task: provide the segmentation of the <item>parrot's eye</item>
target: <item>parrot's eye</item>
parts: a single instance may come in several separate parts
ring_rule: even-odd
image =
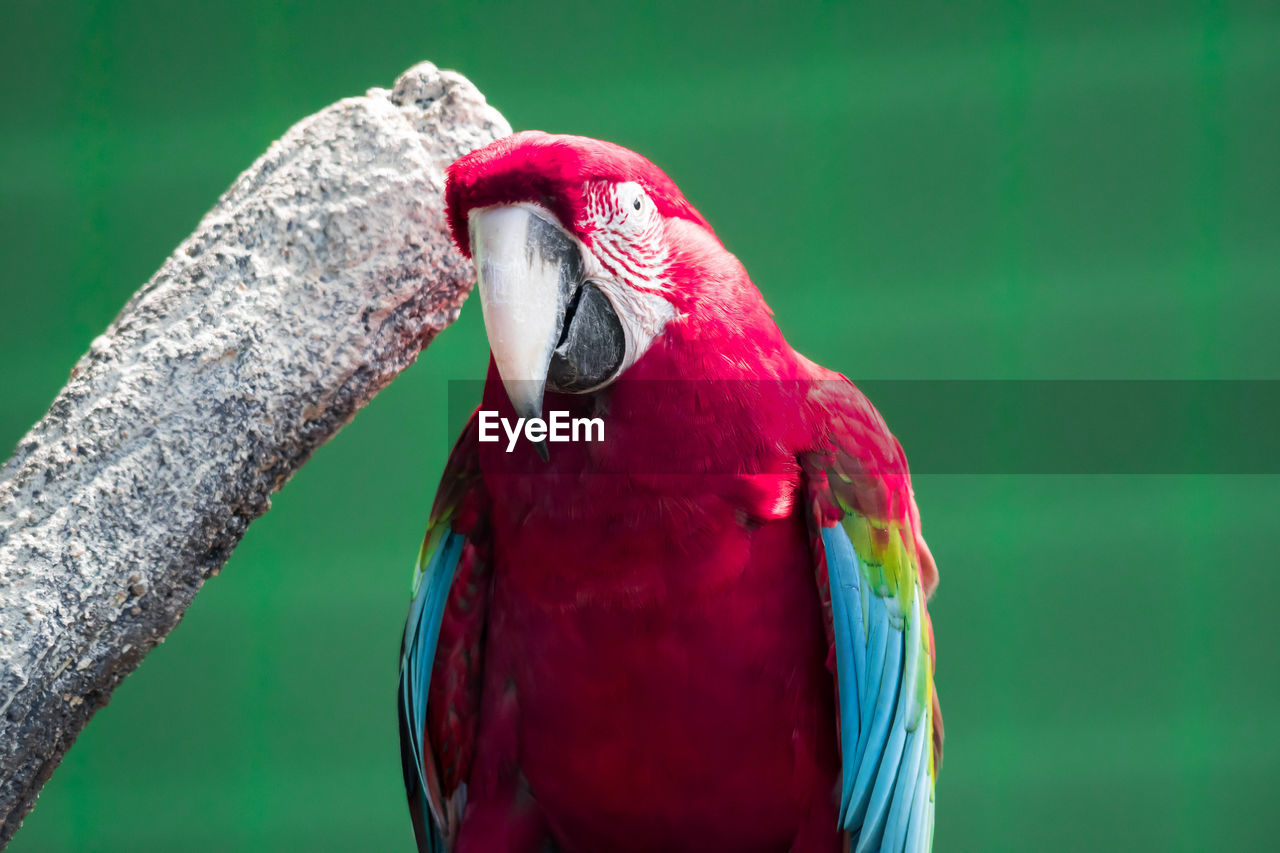
[[[643,186],[637,182],[625,182],[614,187],[612,203],[618,205],[616,209],[618,214],[625,218],[629,215],[628,208],[637,213],[644,211],[647,206],[651,206],[646,192]]]

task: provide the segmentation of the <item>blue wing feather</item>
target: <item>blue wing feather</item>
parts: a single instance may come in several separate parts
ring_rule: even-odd
[[[927,765],[923,760],[923,751],[927,744],[920,731],[908,733],[904,753],[903,770],[898,775],[893,793],[892,806],[887,817],[883,848],[891,850],[901,850],[905,845],[915,799],[916,788],[919,783],[921,771],[927,773]]]
[[[881,762],[890,746],[894,732],[892,723],[898,695],[902,648],[899,638],[893,636],[896,630],[888,625],[886,615],[876,620],[887,639],[883,668],[879,676],[880,684],[870,718],[864,714],[860,722],[869,732],[865,747],[857,758],[858,770],[852,794],[851,810],[846,816],[845,828],[864,823],[872,801],[873,787]],[[837,648],[837,658],[841,652]]]
[[[865,633],[861,622],[862,610],[858,586],[860,578],[856,572],[852,573],[842,570],[851,563],[846,559],[839,561],[835,569],[829,569],[828,579],[833,615],[833,626],[838,648],[851,648],[860,640],[865,647]],[[864,678],[865,665],[857,655],[836,655],[838,684],[848,686],[841,689],[841,706],[853,708],[847,718],[842,712],[840,733],[842,755],[854,755],[858,750],[860,728],[857,724],[859,706],[869,700],[865,695],[859,696],[858,685]],[[857,764],[847,761],[843,768],[841,815],[848,808]],[[852,554],[852,548],[846,536],[842,545]]]
[[[842,524],[821,528],[831,600],[838,683],[850,687],[839,690],[842,768],[841,826],[853,833],[855,851],[892,851],[896,853],[927,851],[932,844],[933,796],[931,758],[932,724],[919,687],[927,682],[921,589],[917,582],[905,607],[892,592],[871,589],[870,574]]]
[[[426,710],[430,680],[443,614],[466,537],[447,530],[431,553],[420,557],[415,573],[415,592],[406,623],[402,647],[399,684],[401,727],[408,741],[402,747],[413,752],[411,759],[405,755],[406,782],[417,795],[414,812],[415,826],[420,848],[433,853],[445,850],[443,803],[433,802],[431,778],[436,769],[424,766],[425,743],[424,734]],[[408,778],[411,769],[415,778]]]

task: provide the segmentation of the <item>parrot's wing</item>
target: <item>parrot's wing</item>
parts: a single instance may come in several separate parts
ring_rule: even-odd
[[[474,415],[452,452],[443,475],[414,573],[412,602],[405,627],[400,664],[399,697],[400,734],[403,769],[419,852],[441,853],[452,850],[466,798],[466,781],[472,758],[480,696],[483,630],[489,590],[490,546],[488,535],[488,498],[478,472],[476,419]]]
[[[941,718],[933,688],[933,634],[925,604],[938,576],[921,534],[904,455],[873,406],[843,376],[815,384],[810,401],[822,409],[830,429],[825,446],[802,457],[817,581],[827,622],[826,629],[835,665],[842,760],[840,826],[851,833],[853,851],[928,851],[931,846],[934,810],[934,783],[941,755]]]

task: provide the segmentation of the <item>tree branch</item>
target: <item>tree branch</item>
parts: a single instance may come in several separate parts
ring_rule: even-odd
[[[206,578],[219,571],[251,521],[270,508],[270,495],[455,318],[472,282],[471,268],[450,244],[443,212],[444,168],[458,156],[511,131],[467,79],[424,62],[404,73],[393,88],[341,101],[295,125],[238,179],[72,370],[70,380],[0,473],[0,848],[7,844],[72,741],[120,682],[177,623]]]

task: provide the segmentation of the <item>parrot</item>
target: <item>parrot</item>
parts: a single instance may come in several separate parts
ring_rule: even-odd
[[[448,457],[418,556],[400,655],[398,705],[402,765],[417,848],[423,853],[506,851],[919,851],[931,849],[944,728],[934,684],[935,643],[927,604],[938,583],[938,569],[925,541],[903,449],[871,402],[846,378],[809,360],[790,347],[743,266],[668,176],[645,157],[615,143],[525,130],[463,155],[446,170],[444,215],[456,247],[473,262],[490,356],[480,404]],[[522,441],[494,441],[491,416],[529,426],[551,411],[600,422],[603,430],[548,445],[545,429],[524,428]]]

